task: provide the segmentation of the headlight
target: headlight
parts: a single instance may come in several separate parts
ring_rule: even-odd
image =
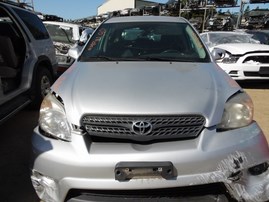
[[[232,63],[236,63],[238,61],[239,57],[231,56],[227,56],[229,57],[225,57],[222,61],[222,63],[231,64]]]
[[[75,60],[75,59],[69,56],[62,56],[58,55],[57,57],[57,61],[59,65],[71,65]]]
[[[71,141],[71,129],[66,117],[65,111],[62,103],[56,99],[56,97],[50,93],[48,93],[46,97],[44,99],[41,105],[39,120],[39,125],[42,130],[49,135],[55,138],[67,141]]]
[[[248,125],[252,122],[253,118],[253,104],[251,98],[245,93],[238,93],[231,98],[226,102],[221,122],[218,126],[218,129],[222,130],[233,129],[243,127]]]
[[[68,62],[68,57],[66,56],[61,55],[57,55],[57,62],[60,63],[68,63],[67,60]]]

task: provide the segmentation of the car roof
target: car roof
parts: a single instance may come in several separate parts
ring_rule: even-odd
[[[199,35],[212,34],[230,34],[245,35],[250,35],[248,33],[240,31],[211,31],[207,32],[204,32]]]
[[[83,27],[81,25],[72,23],[61,22],[55,21],[43,21],[44,24],[51,24],[63,26],[74,27]]]
[[[111,18],[104,22],[105,23],[120,23],[137,22],[180,22],[184,23],[188,22],[183,18],[181,17],[177,17],[159,16],[131,16],[127,17],[115,17]]]
[[[35,11],[32,10],[27,8],[28,7],[24,7],[18,3],[14,2],[8,2],[2,1],[0,0],[0,5],[5,6],[3,7],[8,7],[13,9],[14,8],[26,11],[27,12],[37,15]]]

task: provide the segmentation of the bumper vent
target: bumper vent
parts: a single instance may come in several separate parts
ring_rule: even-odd
[[[81,123],[82,125],[89,135],[101,137],[111,138],[130,139],[136,141],[145,141],[167,139],[179,139],[194,138],[198,136],[204,126],[205,122],[205,117],[198,115],[191,115],[169,116],[111,116],[91,115],[87,115],[82,118]]]
[[[160,189],[136,190],[73,190],[75,189],[70,190],[67,197],[65,201],[70,202],[75,202],[79,201],[82,202],[86,201],[109,202],[125,202],[129,201],[150,202],[172,202],[179,201],[196,202],[200,201],[207,202],[233,202],[237,201],[231,198],[223,184],[214,183],[216,184],[199,185],[187,187],[180,187]]]

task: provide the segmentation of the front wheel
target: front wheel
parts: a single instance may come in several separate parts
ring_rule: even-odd
[[[42,101],[49,91],[53,83],[53,78],[50,72],[47,68],[43,67],[42,67],[40,68],[39,68],[37,73],[36,76],[34,90],[33,94],[33,98],[32,107],[35,109],[39,108]]]

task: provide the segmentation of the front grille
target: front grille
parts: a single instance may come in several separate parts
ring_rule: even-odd
[[[171,139],[194,138],[198,136],[204,126],[205,122],[205,118],[200,115],[191,115],[169,116],[113,116],[91,115],[86,115],[81,119],[81,124],[86,131],[89,135],[101,137],[112,138],[129,139],[137,141],[145,141],[167,139]]]
[[[250,63],[255,63],[268,64],[269,62],[269,56],[250,56],[246,58],[243,62],[243,63],[252,62]]]

